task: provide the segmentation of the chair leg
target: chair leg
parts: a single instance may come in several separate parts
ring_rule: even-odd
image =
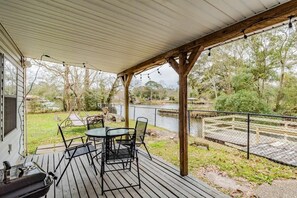
[[[67,167],[69,166],[72,159],[72,157],[71,157],[68,162],[61,175],[56,184],[57,187],[58,185],[61,180],[63,176],[66,171]]]
[[[139,169],[139,164],[138,157],[138,153],[136,150],[136,158],[137,172],[138,176],[139,188],[141,188],[141,183]]]
[[[54,170],[55,173],[61,163],[64,157],[64,155],[63,155],[58,164]]]
[[[104,183],[103,174],[101,177],[101,195],[103,195],[104,191],[103,192],[104,187],[104,185],[103,187]]]
[[[101,161],[101,165],[100,163],[101,167],[100,172],[100,176],[103,177],[104,171],[104,160],[102,155]]]
[[[116,152],[116,143],[115,139],[111,140],[114,142],[112,142],[114,147],[114,151]]]
[[[98,155],[96,145],[96,140],[97,139],[93,138],[95,150],[97,151],[95,151],[96,159],[98,159]]]
[[[131,166],[132,164],[130,159],[129,170],[131,173]]]
[[[143,141],[143,144],[151,160],[152,160],[152,158],[147,148],[145,143]]]
[[[92,164],[94,168],[96,175],[98,175],[97,172],[96,166],[95,166],[93,158],[91,154],[91,152],[89,153],[90,155],[90,159],[91,157]]]
[[[88,155],[86,155],[87,157],[88,162],[90,165],[90,160]],[[91,156],[91,158],[92,158],[92,157]]]
[[[104,173],[104,160],[102,160],[101,167],[101,174],[100,172],[101,178],[101,195],[103,195],[104,191],[104,177],[103,179]]]

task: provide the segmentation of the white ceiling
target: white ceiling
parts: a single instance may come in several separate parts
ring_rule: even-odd
[[[20,49],[25,57],[36,58],[40,59],[42,54],[47,54],[59,62],[64,61],[72,65],[81,66],[83,62],[89,67],[108,72],[118,73],[150,58],[218,30],[240,21],[283,3],[289,0],[104,0],[71,0],[67,1],[59,0],[8,0],[0,0],[0,21],[9,33]],[[46,59],[52,61],[54,59]]]

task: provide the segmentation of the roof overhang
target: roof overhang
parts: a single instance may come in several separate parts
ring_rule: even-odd
[[[253,0],[249,1],[233,0],[194,0],[184,1],[176,0],[168,1],[164,0],[148,1],[35,1],[1,1],[0,12],[0,21],[21,51],[25,57],[40,59],[41,55],[46,54],[53,57],[47,61],[60,62],[64,61],[69,64],[82,67],[84,62],[90,68],[119,74],[132,73],[137,73],[163,63],[170,57],[175,57],[181,52],[188,52],[198,46],[208,47],[242,35],[243,30],[248,33],[285,21],[292,15],[297,15],[297,1],[279,0]]]
[[[207,48],[227,41],[236,38],[240,36],[242,37],[246,34],[261,30],[266,28],[283,22],[293,17],[297,16],[297,1],[291,1],[271,9],[249,18],[230,26],[195,40],[173,49],[147,60],[128,69],[118,74],[119,75],[127,74],[131,73],[136,74],[154,67],[160,65],[164,64],[168,58],[173,57],[178,57],[179,54],[185,52],[190,52],[194,48],[200,46]]]

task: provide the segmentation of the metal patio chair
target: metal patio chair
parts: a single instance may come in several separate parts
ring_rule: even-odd
[[[147,152],[149,157],[152,161],[152,158],[149,152],[144,140],[145,138],[147,128],[148,120],[147,118],[143,117],[138,117],[136,120],[135,129],[137,133],[136,138],[136,146],[139,147],[143,144]],[[116,140],[119,145],[128,146],[131,144],[131,140],[128,138],[124,138],[122,139]]]
[[[68,162],[65,167],[63,171],[56,184],[57,187],[58,185],[61,180],[63,176],[66,171],[67,167],[69,166],[72,159],[78,157],[83,156],[81,155],[86,155],[89,162],[90,164],[90,158],[91,160],[91,162],[94,167],[94,170],[97,176],[97,171],[94,163],[93,160],[91,153],[96,151],[95,147],[90,143],[92,142],[86,143],[84,143],[83,136],[69,139],[65,139],[62,129],[60,125],[58,125],[58,130],[62,138],[65,148],[65,150],[62,157],[59,162],[55,168],[54,172],[56,172],[57,168],[59,167],[61,163],[64,158],[68,160]],[[78,145],[72,146],[71,145],[75,139],[81,139],[82,142],[83,143]]]
[[[89,116],[86,118],[87,126],[87,130],[98,128],[103,128],[104,126],[104,120],[102,116],[96,115],[94,116]],[[103,141],[102,138],[89,138],[88,137],[87,142],[89,139],[94,142],[95,149],[97,149],[97,144],[102,144]],[[97,156],[102,152],[97,153],[96,151],[96,156]]]
[[[138,151],[135,145],[136,141],[136,130],[133,128],[114,128],[112,129],[107,130],[106,134],[106,138],[104,143],[102,159],[101,160],[101,173],[100,171],[101,179],[101,189],[102,194],[107,191],[117,190],[126,188],[139,186],[140,189],[141,187],[139,168]],[[135,159],[136,163],[138,181],[138,184],[133,185],[131,184],[128,186],[123,186],[116,188],[112,189],[104,190],[104,172],[119,171],[129,169],[131,172],[132,161],[133,163]],[[128,146],[121,147],[117,149],[113,146],[115,136],[110,136],[111,133],[116,130],[127,130],[127,134],[131,134],[130,135],[131,144]],[[123,168],[116,168],[121,166],[114,166],[113,169],[105,170],[105,166],[112,165],[116,165],[114,164],[119,164],[123,166],[121,167]],[[129,163],[129,167],[128,169],[128,165]]]

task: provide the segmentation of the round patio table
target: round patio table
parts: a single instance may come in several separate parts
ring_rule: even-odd
[[[101,128],[97,128],[88,130],[85,132],[86,136],[93,138],[102,138],[103,140],[102,147],[102,151],[98,153],[94,156],[92,157],[95,158],[95,156],[98,160],[97,156],[101,153],[102,157],[101,158],[102,160],[106,149],[110,150],[112,146],[113,142],[112,139],[118,136],[120,136],[125,135],[129,133],[129,130],[124,128],[117,128],[103,127]],[[113,129],[108,134],[107,136],[107,132],[109,129]],[[109,142],[107,145],[106,142]]]
[[[104,128],[100,128],[92,129],[88,130],[85,132],[86,136],[94,138],[105,138],[107,137],[107,133],[108,129],[112,129],[109,127],[102,127]],[[127,129],[121,128],[117,128],[119,129],[114,129],[109,132],[108,137],[114,137],[121,136],[127,134],[128,134],[129,130]]]

